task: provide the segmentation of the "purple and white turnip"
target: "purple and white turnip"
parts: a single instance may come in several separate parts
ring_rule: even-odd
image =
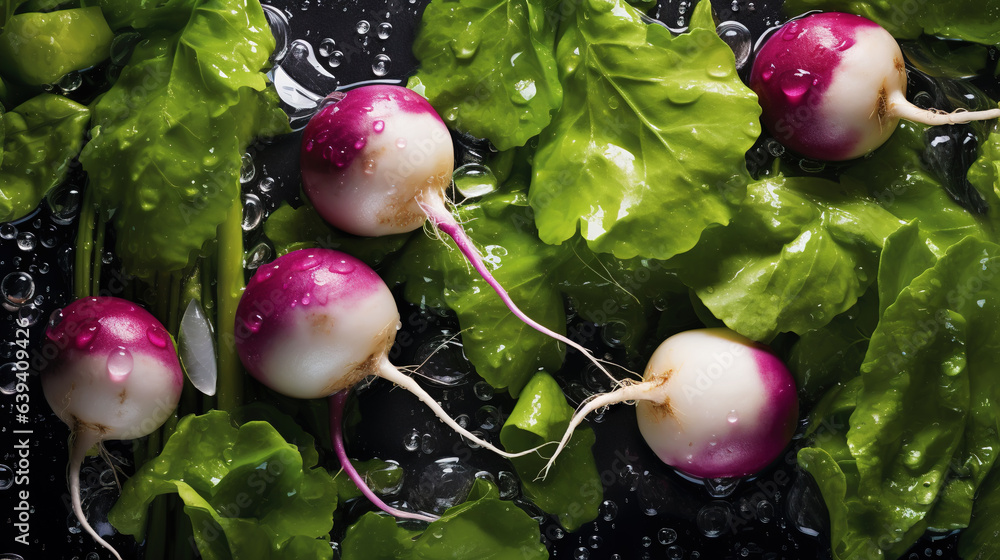
[[[428,520],[429,516],[399,511],[385,505],[366,488],[347,458],[343,445],[340,420],[348,391],[368,376],[381,377],[411,392],[426,405],[448,426],[469,440],[504,457],[515,457],[535,452],[506,453],[462,427],[416,382],[389,362],[388,354],[400,325],[400,317],[392,294],[380,277],[363,262],[342,252],[326,249],[303,249],[291,252],[258,269],[247,285],[237,309],[235,330],[237,351],[248,372],[260,382],[283,395],[304,399],[331,397],[331,428],[335,448],[342,466],[366,496],[382,509],[396,516]]]
[[[45,397],[55,414],[70,427],[71,435],[68,479],[72,508],[83,529],[96,541],[121,560],[117,551],[97,534],[88,522],[82,508],[80,492],[80,469],[87,452],[104,441],[134,439],[150,434],[164,423],[177,406],[183,383],[183,374],[170,336],[163,326],[147,311],[126,300],[110,297],[92,297],[78,300],[55,313],[45,333],[48,343],[57,349],[56,356],[41,370],[41,383]]]
[[[449,129],[427,100],[410,89],[388,85],[367,85],[342,93],[336,92],[310,121],[303,134],[300,164],[304,191],[321,217],[336,228],[360,236],[379,236],[414,231],[429,220],[434,227],[450,236],[476,272],[487,282],[513,314],[530,327],[581,352],[609,377],[604,366],[579,344],[541,324],[522,312],[487,267],[481,254],[448,207],[446,190],[450,186],[454,164],[454,148]]]
[[[547,472],[578,426],[589,413],[615,403],[635,401],[639,429],[647,444],[663,462],[685,473],[700,478],[725,478],[746,476],[758,472],[778,456],[791,439],[798,420],[798,405],[794,380],[785,365],[765,347],[728,329],[714,328],[687,331],[669,337],[652,354],[641,382],[627,383],[613,391],[595,396],[578,409],[542,475]]]
[[[812,14],[788,22],[769,37],[755,55],[749,86],[757,93],[762,109],[762,122],[775,138],[801,156],[826,161],[843,161],[863,156],[880,146],[889,138],[901,118],[930,125],[955,124],[1000,117],[1000,108],[974,112],[958,111],[950,113],[919,108],[906,99],[907,76],[903,56],[895,39],[881,26],[863,17],[844,13],[829,12]]]

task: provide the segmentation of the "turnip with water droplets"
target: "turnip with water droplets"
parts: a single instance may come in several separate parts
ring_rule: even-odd
[[[687,474],[700,478],[724,478],[745,476],[758,472],[776,458],[790,441],[798,421],[798,405],[794,380],[784,364],[765,347],[728,329],[714,328],[685,331],[666,339],[650,357],[642,382],[627,383],[612,392],[597,395],[585,403],[573,417],[561,442],[549,462],[550,467],[569,440],[573,431],[589,413],[615,403],[635,400],[639,431],[653,452],[665,463]]]
[[[69,480],[72,509],[85,531],[120,560],[119,554],[93,530],[82,509],[80,491],[80,468],[88,450],[106,440],[126,440],[146,436],[161,426],[176,408],[183,384],[183,375],[172,340],[166,330],[151,314],[129,301],[111,297],[91,297],[75,301],[54,315],[45,333],[46,343],[57,350],[56,356],[41,370],[41,382],[45,397],[54,412],[71,429]]]
[[[337,454],[343,468],[366,496],[382,509],[396,516],[425,520],[434,519],[429,516],[400,511],[385,505],[365,485],[347,459],[341,432],[341,420],[348,391],[368,376],[382,377],[411,392],[430,408],[445,424],[472,442],[504,457],[512,457],[534,452],[530,450],[515,454],[505,452],[460,426],[420,385],[389,362],[388,355],[401,322],[393,295],[380,277],[363,262],[342,252],[326,249],[304,249],[291,252],[258,269],[249,282],[237,308],[235,330],[237,351],[247,371],[261,383],[286,396],[305,399],[331,397],[331,429]]]
[[[771,35],[756,53],[749,84],[759,97],[763,124],[776,139],[800,155],[818,160],[839,161],[860,157],[882,145],[892,133],[901,119],[932,125],[964,123],[1000,117],[1000,109],[947,113],[919,108],[906,100],[907,79],[904,58],[896,41],[883,27],[863,17],[844,13],[829,12],[813,14],[790,21]]]

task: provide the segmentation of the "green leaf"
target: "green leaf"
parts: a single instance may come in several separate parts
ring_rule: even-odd
[[[831,181],[809,177],[788,178],[779,176],[751,183],[738,213],[727,227],[709,229],[695,249],[671,261],[686,284],[692,287],[706,306],[730,328],[752,339],[767,342],[780,332],[805,333],[822,327],[839,314],[852,307],[875,279],[879,254],[884,238],[901,225],[900,221],[854,189],[846,189]]]
[[[836,415],[843,419],[844,410],[852,410],[848,428],[836,420],[827,428],[814,422],[815,446],[831,454],[847,482],[845,491],[839,484],[840,475],[829,465],[809,471],[816,477],[833,518],[849,512],[832,536],[835,558],[895,558],[913,544],[927,527],[949,530],[968,524],[972,509],[972,498],[995,462],[1000,442],[995,421],[1000,415],[1000,392],[992,374],[1000,354],[1000,246],[970,237],[954,245],[903,288],[898,287],[921,266],[917,264],[893,277],[880,271],[880,299],[889,302],[874,333],[859,377],[850,383],[853,389]],[[918,255],[917,260],[927,263],[926,237],[912,233],[917,229],[911,224],[887,243],[883,259],[886,270]]]
[[[521,146],[548,125],[562,98],[562,87],[558,79],[554,51],[558,15],[552,12],[559,2],[551,0],[434,0],[425,9],[413,48],[420,65],[413,87],[423,87],[422,93],[453,128],[490,140],[500,150]]]
[[[0,222],[18,219],[34,210],[48,190],[62,182],[66,176],[71,160],[76,157],[84,143],[84,135],[91,112],[85,107],[64,97],[51,94],[41,94],[5,113],[0,111],[3,126],[0,134]]]
[[[568,21],[557,45],[557,59],[566,95],[562,107],[540,137],[529,198],[542,241],[558,245],[579,231],[595,252],[611,253],[620,258],[642,257],[665,259],[692,248],[708,225],[728,223],[749,179],[743,156],[758,137],[760,108],[753,93],[742,84],[736,72],[733,52],[717,37],[707,1],[696,5],[690,32],[675,37],[662,26],[645,23],[635,9],[617,0],[592,0],[582,3]]]
[[[581,426],[575,432],[569,443],[543,480],[535,479],[547,463],[547,458],[534,454],[515,458],[511,460],[521,480],[525,495],[544,511],[557,516],[562,526],[571,532],[597,517],[599,506],[603,499],[603,488],[591,449],[596,438],[589,426]],[[524,388],[514,408],[500,432],[500,440],[507,451],[517,452],[532,448],[544,443],[561,439],[574,413],[557,382],[547,372],[536,373]]]
[[[849,12],[866,17],[885,27],[896,39],[913,39],[923,34],[939,36],[952,39],[960,39],[992,45],[1000,43],[1000,30],[994,24],[1000,17],[1000,3],[996,0],[922,0],[918,2],[911,0],[788,0],[782,6],[786,14],[797,15],[813,10]]]
[[[316,468],[314,451],[309,455],[310,461],[266,422],[254,421],[235,427],[225,412],[213,411],[201,416],[187,416],[178,422],[176,431],[167,441],[160,456],[143,466],[124,485],[121,496],[109,515],[110,521],[120,532],[142,537],[148,513],[148,507],[157,495],[176,493],[184,503],[184,510],[191,520],[196,542],[203,557],[223,559],[250,558],[294,558],[294,551],[312,550],[315,558],[332,558],[327,538],[333,524],[333,514],[337,501],[337,485],[324,469]]]
[[[10,18],[0,35],[0,70],[9,78],[15,78],[28,85],[39,86],[55,82],[68,72],[87,68],[95,65],[108,58],[113,34],[105,20],[99,7],[89,7],[44,13],[24,13]]]
[[[477,480],[468,501],[448,509],[440,519],[429,524],[423,533],[398,527],[394,519],[373,513],[367,513],[356,523],[349,528],[342,544],[342,557],[357,560],[463,560],[473,558],[484,560],[528,560],[548,558],[547,551],[541,543],[538,523],[511,502],[499,500],[495,486],[482,480]]]
[[[843,383],[858,375],[869,345],[869,340],[879,320],[878,298],[874,288],[870,288],[851,309],[837,316],[822,328],[803,333],[795,343],[787,360],[787,365],[795,378],[797,387],[801,395],[805,395],[807,401],[813,401],[837,383]]]
[[[994,192],[993,179],[985,169],[976,169],[992,166],[987,155],[1000,150],[993,142],[1000,142],[1000,137],[993,137],[982,149],[981,158],[970,169],[969,178],[993,208],[986,216],[977,216],[969,212],[952,200],[941,183],[924,168],[922,160],[926,147],[925,126],[901,121],[892,136],[876,153],[874,157],[864,158],[849,167],[841,176],[841,183],[848,189],[863,189],[885,209],[903,221],[919,220],[921,229],[930,249],[939,255],[950,246],[969,236],[975,236],[985,239],[997,239],[997,213],[995,209],[1000,207],[1000,200]]]
[[[983,483],[974,507],[971,522],[968,527],[961,535],[958,548],[960,556],[967,560],[993,560],[1000,559],[1000,539],[997,538],[1000,533],[1000,470],[994,470]]]
[[[239,175],[242,156],[253,137],[279,134],[288,130],[287,117],[277,107],[277,95],[267,87],[261,70],[275,44],[259,3],[240,0],[207,0],[194,7],[180,32],[154,31],[138,45],[116,84],[95,102],[93,138],[80,156],[101,206],[116,209],[113,220],[118,232],[117,252],[127,273],[144,277],[185,268],[217,230],[239,196]]]

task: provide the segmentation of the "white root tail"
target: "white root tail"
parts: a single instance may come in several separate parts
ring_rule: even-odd
[[[414,380],[401,372],[386,359],[382,363],[376,375],[385,379],[399,386],[413,394],[422,402],[430,408],[441,421],[468,440],[505,458],[512,458],[537,453],[538,449],[550,443],[543,444],[537,447],[515,453],[506,452],[477,436],[461,426],[447,413],[435,399]]]
[[[75,431],[70,443],[69,484],[69,489],[73,511],[85,532],[91,536],[97,543],[109,550],[116,560],[123,560],[118,552],[108,543],[96,533],[87,520],[82,507],[80,492],[80,471],[88,450],[99,443],[102,439],[91,430]]]

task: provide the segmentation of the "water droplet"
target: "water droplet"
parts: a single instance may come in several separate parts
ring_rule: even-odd
[[[485,405],[476,410],[476,420],[481,430],[493,433],[498,432],[503,423],[500,411],[496,407],[489,405]]]
[[[321,41],[318,50],[318,55],[325,58],[330,57],[333,52],[336,51],[336,41],[331,38],[326,38]]]
[[[385,122],[382,120],[376,120],[373,124],[373,129],[376,133],[380,133],[384,131],[385,127]]]
[[[722,535],[729,522],[729,520],[733,512],[731,506],[725,502],[714,502],[703,506],[696,516],[696,524],[704,536],[711,538],[715,538]]]
[[[466,197],[479,197],[490,193],[496,190],[498,186],[498,182],[494,174],[488,167],[478,164],[473,163],[463,165],[456,169],[453,174],[453,179],[455,186],[462,195]]]
[[[240,183],[243,184],[249,183],[254,178],[256,171],[252,157],[250,153],[244,153],[241,158]]]
[[[25,251],[31,251],[35,249],[36,245],[36,238],[34,234],[30,232],[22,232],[17,235],[17,244],[20,250]]]
[[[0,491],[6,490],[12,487],[14,480],[14,471],[8,466],[4,464],[0,464]]]
[[[244,231],[250,231],[258,227],[262,222],[264,215],[264,207],[259,198],[253,194],[247,194],[243,196],[243,218],[241,226]]]
[[[108,373],[113,381],[119,381],[123,380],[132,372],[134,365],[134,360],[130,351],[123,346],[119,346],[110,352],[106,365]]]
[[[504,470],[498,473],[498,481],[499,497],[502,499],[512,499],[518,495],[520,486],[518,478],[513,472]]]
[[[149,342],[158,348],[166,348],[169,341],[169,335],[161,328],[155,325],[151,325],[146,331],[146,335]]]
[[[483,401],[490,401],[494,396],[494,388],[485,381],[478,381],[473,388],[474,393],[477,398]]]
[[[17,228],[13,225],[9,223],[0,224],[0,239],[9,240],[14,239],[18,233]]]
[[[718,25],[716,31],[719,36],[731,49],[734,53],[736,66],[737,69],[743,68],[747,62],[752,48],[753,39],[751,33],[747,27],[741,23],[734,21],[724,21]]]
[[[18,380],[17,374],[21,371],[17,367],[16,362],[11,362],[0,365],[0,394],[9,395],[15,394]]]
[[[125,32],[115,36],[110,46],[110,60],[113,65],[120,66],[124,66],[130,58],[134,48],[142,39],[142,35],[138,32]]]
[[[358,34],[363,35],[367,34],[371,27],[369,22],[366,20],[360,20],[356,25],[356,30]]]
[[[292,58],[298,60],[303,60],[308,58],[309,52],[309,48],[304,44],[296,40],[291,46],[290,53]]]
[[[816,82],[815,77],[808,72],[803,70],[796,70],[783,73],[780,77],[779,87],[791,103],[799,103]]]
[[[259,190],[265,193],[270,191],[274,188],[275,184],[274,178],[270,177],[265,177],[261,179],[258,185]]]
[[[726,418],[728,423],[733,424],[737,423],[739,419],[738,411],[737,413],[736,409],[732,410],[728,413]]]
[[[588,549],[582,546],[576,548],[574,552],[573,558],[576,560],[588,560],[590,553]]]
[[[336,68],[340,66],[345,62],[346,58],[345,54],[341,50],[336,50],[331,53],[328,61],[328,65],[332,68]]]
[[[668,547],[666,554],[668,560],[681,560],[683,557],[683,549],[676,545]]]
[[[65,93],[72,92],[78,89],[83,83],[83,76],[78,72],[69,72],[60,78],[56,85]]]
[[[386,76],[389,72],[391,61],[389,56],[384,54],[377,54],[372,65],[372,70],[375,75],[381,77]]]
[[[392,30],[392,26],[389,22],[385,22],[378,25],[377,30],[377,35],[379,39],[384,40],[388,39],[391,34]]]
[[[800,24],[798,21],[794,20],[787,23],[782,31],[782,39],[788,41],[797,39],[801,33]]]
[[[79,349],[83,349],[87,347],[97,335],[101,329],[101,325],[95,320],[87,320],[82,326],[80,334],[77,337],[74,342],[75,346]]]
[[[441,513],[446,509],[464,501],[472,487],[475,479],[475,472],[453,457],[438,460],[424,468],[419,474],[415,483],[409,490],[409,500],[412,505],[420,510]]]
[[[404,438],[403,444],[404,448],[408,451],[415,451],[419,448],[420,442],[420,434],[418,430],[412,429]]]
[[[33,278],[28,273],[17,271],[6,275],[0,284],[0,293],[6,302],[16,307],[22,306],[31,300],[35,292],[35,284]]]
[[[730,7],[731,11],[735,13],[739,12],[740,8],[739,1],[737,0],[732,0]]]
[[[664,545],[669,545],[676,541],[678,536],[676,530],[669,528],[662,528],[658,531],[657,538],[660,543]]]
[[[339,274],[349,274],[355,270],[356,266],[354,263],[344,259],[338,259],[329,265],[328,270],[331,272]]]
[[[616,502],[610,500],[606,500],[602,502],[600,507],[601,513],[601,518],[606,521],[613,521],[617,516],[619,508]]]
[[[245,266],[248,270],[255,270],[270,261],[273,253],[272,249],[268,243],[262,241],[252,248],[248,253]]]
[[[768,523],[774,518],[774,506],[768,501],[764,500],[757,504],[757,518],[763,523]]]
[[[249,318],[247,322],[247,326],[250,331],[254,333],[258,332],[263,324],[264,320],[263,316],[258,313],[253,313]]]
[[[401,137],[396,140],[396,145],[398,148],[403,149],[407,146],[407,140],[403,137]]]

